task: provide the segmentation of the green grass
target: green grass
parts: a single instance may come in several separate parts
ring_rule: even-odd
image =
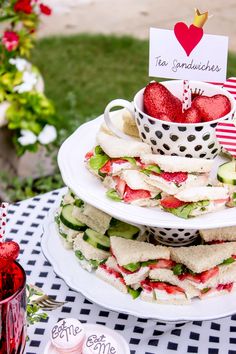
[[[122,98],[131,99],[136,91],[148,82],[148,42],[139,40],[129,37],[121,37],[97,35],[75,35],[77,36],[47,38],[40,40],[33,54],[33,61],[40,69],[46,82],[46,93],[56,104],[59,113],[64,117],[63,126],[67,129],[70,122],[74,128],[86,120],[102,114],[107,103],[114,98]]]
[[[37,47],[32,54],[33,61],[40,69],[46,82],[46,93],[55,103],[59,113],[63,118],[62,125],[68,133],[81,123],[87,120],[102,114],[107,103],[114,98],[124,98],[130,100],[138,89],[144,86],[150,79],[148,76],[148,40],[140,40],[130,37],[119,37],[113,36],[80,34],[66,37],[55,37],[42,39],[37,43]],[[236,55],[229,54],[228,76],[236,76]]]

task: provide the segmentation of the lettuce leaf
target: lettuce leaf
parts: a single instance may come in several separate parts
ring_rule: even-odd
[[[207,206],[209,205],[210,201],[206,200],[207,201],[202,201],[190,203],[177,208],[163,208],[164,210],[169,212],[175,215],[176,216],[186,219],[190,217],[191,217],[191,212],[196,209],[198,209],[202,211],[204,211]]]
[[[90,168],[98,172],[98,170],[104,166],[106,162],[110,159],[108,155],[105,154],[105,153],[100,146],[96,146],[94,150],[94,156],[91,157],[89,161],[89,164]]]
[[[115,189],[110,189],[106,192],[106,196],[114,201],[120,201],[122,200]]]
[[[160,174],[161,172],[161,170],[159,166],[155,165],[149,165],[147,166],[143,169],[140,171],[147,175],[150,175],[152,171],[153,172]]]

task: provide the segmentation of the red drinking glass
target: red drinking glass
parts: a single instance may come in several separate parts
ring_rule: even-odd
[[[16,262],[12,262],[5,270],[0,271],[0,354],[22,354],[24,351],[26,340],[26,330],[27,326],[26,319],[26,276],[22,267]]]

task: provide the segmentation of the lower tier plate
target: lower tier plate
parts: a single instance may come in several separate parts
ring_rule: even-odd
[[[56,274],[64,280],[70,288],[81,293],[89,300],[103,307],[114,311],[121,312],[143,318],[150,318],[170,322],[188,321],[197,320],[209,320],[228,316],[236,312],[236,292],[226,295],[204,300],[193,300],[192,304],[179,306],[175,305],[163,305],[145,302],[139,299],[133,300],[130,295],[122,293],[97,277],[92,273],[85,271],[79,264],[72,250],[66,250],[63,246],[57,232],[56,226],[54,222],[54,214],[51,212],[45,224],[41,244],[42,250],[45,256],[51,264]]]

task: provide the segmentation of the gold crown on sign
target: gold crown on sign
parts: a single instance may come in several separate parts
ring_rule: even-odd
[[[208,11],[203,13],[199,13],[201,12],[197,9],[195,9],[195,14],[194,18],[193,23],[196,27],[202,28],[206,22],[209,17],[208,16]]]

